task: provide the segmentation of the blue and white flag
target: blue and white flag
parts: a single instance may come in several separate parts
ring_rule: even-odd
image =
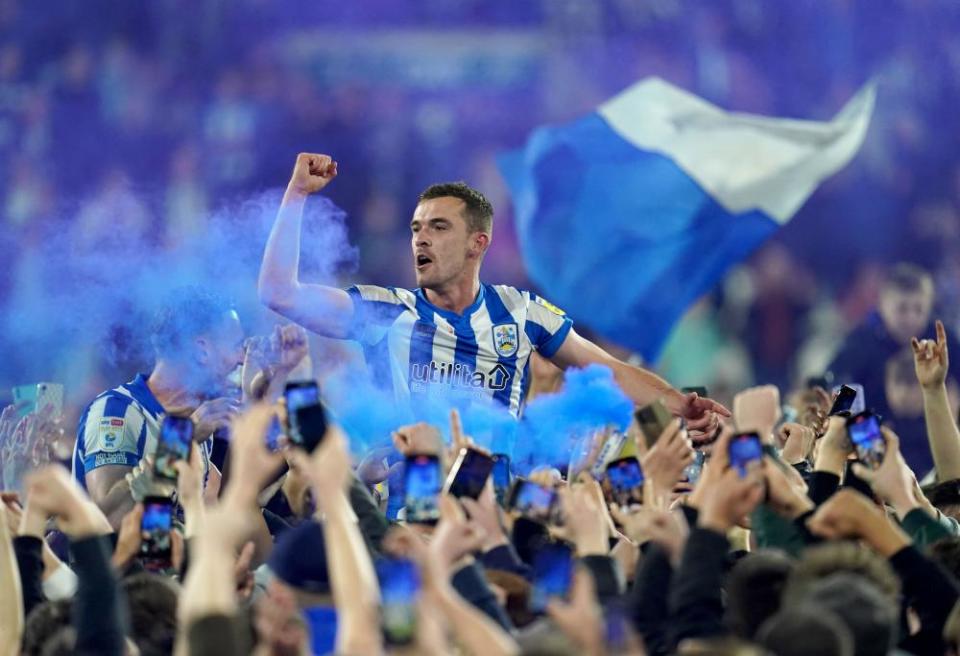
[[[522,252],[531,277],[551,300],[604,336],[655,360],[675,324],[691,304],[713,288],[726,272],[787,223],[823,180],[846,165],[862,145],[874,104],[875,88],[868,84],[829,122],[783,119],[727,112],[658,78],[646,78],[601,105],[595,112],[566,125],[541,127],[533,133],[524,149],[501,155],[497,161],[513,197]]]

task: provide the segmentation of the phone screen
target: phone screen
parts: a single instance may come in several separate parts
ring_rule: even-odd
[[[382,558],[377,561],[376,570],[380,586],[382,610],[381,621],[384,638],[388,644],[397,645],[411,644],[416,635],[417,621],[417,604],[420,588],[420,578],[416,565],[410,559],[394,558]]]
[[[557,493],[553,490],[522,478],[517,478],[511,492],[508,507],[526,517],[535,521],[546,522],[551,518],[557,503]]]
[[[487,479],[490,475],[493,467],[493,462],[492,458],[474,449],[463,448],[448,477],[446,487],[448,492],[456,497],[467,497],[475,499],[479,498]]]
[[[291,441],[295,440],[298,429],[296,416],[296,412],[301,408],[318,403],[320,400],[318,383],[311,381],[289,382],[285,387],[284,394],[287,416],[287,420]]]
[[[574,562],[571,548],[561,544],[547,544],[535,556],[533,564],[533,585],[530,598],[530,611],[537,613],[545,612],[548,601],[554,597],[564,598],[568,596],[572,584],[574,569]]]
[[[846,385],[842,385],[837,392],[834,402],[829,412],[829,416],[849,416],[858,392],[853,388]]]
[[[639,427],[645,439],[648,448],[652,447],[656,442],[672,420],[672,415],[661,400],[657,400],[650,404],[640,408],[636,411],[635,416]]]
[[[407,521],[419,523],[435,523],[439,518],[439,497],[442,486],[442,474],[438,457],[433,455],[412,455],[405,458],[404,473],[404,503]]]
[[[511,483],[510,460],[506,454],[494,454],[492,474],[495,493],[498,503],[503,505]]]
[[[327,424],[326,411],[320,402],[298,408],[294,413],[297,429],[291,431],[291,442],[301,447],[309,453],[317,447],[323,439],[327,430]]]
[[[881,430],[879,417],[873,413],[865,412],[849,418],[847,426],[850,438],[859,459],[863,463],[869,468],[876,469],[882,463],[886,445]]]
[[[734,436],[729,445],[729,458],[731,466],[735,468],[741,477],[745,477],[749,468],[752,463],[761,461],[763,456],[763,450],[759,435],[753,431],[752,433],[742,433]]]
[[[167,415],[163,420],[160,430],[155,452],[154,471],[155,475],[164,479],[177,480],[177,472],[173,465],[180,460],[185,460],[189,458],[191,442],[193,437],[194,425],[190,418]]]
[[[144,501],[144,509],[141,524],[141,545],[140,554],[142,558],[157,567],[162,568],[169,565],[171,554],[171,543],[170,532],[172,528],[172,500],[165,497],[147,497]]]
[[[612,461],[607,467],[606,473],[614,500],[619,505],[624,506],[642,504],[644,477],[639,461],[634,456]]]

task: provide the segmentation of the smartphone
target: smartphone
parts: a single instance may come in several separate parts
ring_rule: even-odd
[[[379,582],[381,597],[381,627],[386,643],[392,645],[408,645],[415,640],[417,629],[417,605],[420,589],[420,579],[418,569],[413,561],[405,558],[382,558],[377,560],[375,568]]]
[[[36,411],[39,413],[47,407],[51,408],[51,417],[56,418],[62,415],[64,396],[64,385],[56,383],[38,383],[36,395]]]
[[[504,505],[511,482],[510,459],[508,455],[504,454],[493,454],[493,464],[492,475],[495,494],[497,501],[501,506]]]
[[[436,455],[410,455],[405,458],[404,471],[404,504],[407,522],[432,524],[439,520],[439,497],[443,481],[441,467],[439,459]]]
[[[287,414],[288,431],[292,442],[295,438],[295,434],[298,429],[296,418],[296,413],[300,408],[320,402],[319,388],[317,383],[313,381],[295,381],[285,384],[284,396]]]
[[[736,469],[741,477],[745,477],[749,468],[752,463],[762,461],[763,455],[763,449],[759,434],[755,432],[747,432],[734,435],[729,444],[729,458],[731,466]]]
[[[696,393],[699,397],[704,398],[708,397],[708,392],[706,386],[690,386],[686,387],[682,387],[681,390],[682,394]]]
[[[511,489],[507,501],[507,508],[517,512],[529,519],[544,523],[549,522],[556,512],[558,497],[556,491],[525,479],[517,477]]]
[[[859,460],[870,469],[878,469],[884,458],[886,444],[881,431],[881,417],[871,412],[866,411],[850,417],[847,421],[848,434],[855,449]]]
[[[639,460],[634,457],[626,457],[613,461],[607,465],[606,474],[610,487],[613,501],[621,506],[641,505],[643,501],[643,493],[644,477]]]
[[[857,391],[854,388],[847,385],[843,385],[838,388],[832,407],[829,412],[829,416],[842,416],[846,417],[850,416],[853,405],[857,395]]]
[[[636,411],[635,416],[638,425],[645,439],[648,448],[651,448],[656,442],[672,420],[674,418],[661,399],[650,404],[640,408]]]
[[[321,403],[315,403],[298,408],[294,414],[297,430],[291,431],[290,438],[291,442],[310,453],[322,442],[328,427],[325,409]]]
[[[855,415],[866,411],[865,394],[863,386],[856,383],[851,383],[845,386],[853,390],[856,394],[849,408],[850,415]],[[831,390],[833,395],[838,396],[844,386],[838,386],[840,387],[835,387]]]
[[[445,491],[456,497],[467,497],[475,499],[479,498],[485,484],[492,471],[494,463],[491,457],[474,449],[464,447],[461,450],[451,470],[445,483]]]
[[[538,551],[534,558],[533,567],[533,581],[529,604],[530,610],[535,613],[544,613],[549,600],[554,597],[566,598],[569,594],[572,584],[575,565],[571,548],[563,544],[553,543],[545,546]]]
[[[194,429],[194,424],[191,418],[168,415],[162,421],[154,455],[154,476],[164,479],[175,481],[178,475],[174,465],[178,460],[185,460],[189,458]]]
[[[172,516],[173,506],[172,501],[169,497],[149,496],[144,499],[144,509],[141,524],[141,539],[140,556],[146,566],[150,569],[163,569],[171,565],[171,542],[170,533],[172,529]]]

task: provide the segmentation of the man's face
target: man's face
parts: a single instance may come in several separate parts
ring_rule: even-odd
[[[475,241],[478,233],[470,233],[464,214],[465,204],[462,200],[450,196],[422,201],[417,207],[411,224],[412,238],[411,243],[413,252],[417,285],[426,288],[439,288],[462,275],[473,252],[476,256]]]
[[[218,396],[224,393],[229,386],[228,381],[232,372],[242,365],[244,356],[244,333],[236,311],[230,311],[216,328],[198,340],[203,365],[208,383],[210,393]]]
[[[895,340],[903,344],[909,343],[912,337],[920,337],[929,322],[932,309],[932,293],[925,291],[906,292],[895,290],[887,290],[881,293],[879,308],[880,315],[888,331]]]

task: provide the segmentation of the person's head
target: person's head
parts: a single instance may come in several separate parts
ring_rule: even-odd
[[[63,628],[69,627],[71,623],[71,617],[72,599],[66,599],[53,602],[43,602],[32,609],[26,619],[22,641],[21,653],[25,656],[40,656],[46,642]]]
[[[142,573],[128,577],[121,582],[130,608],[131,637],[143,656],[161,656],[173,652],[177,626],[177,604],[179,588],[174,582],[164,577],[148,573]]]
[[[852,633],[843,621],[834,612],[804,604],[784,609],[764,622],[757,632],[756,641],[777,656],[806,656],[810,654],[816,654],[820,656],[854,656],[854,646]]]
[[[946,515],[960,520],[960,479],[953,479],[941,482],[923,488],[923,492],[932,505]]]
[[[894,602],[900,597],[900,582],[889,563],[874,552],[850,541],[838,541],[807,548],[789,576],[782,600],[782,607],[795,605],[804,599],[811,587],[821,580],[837,573],[847,573],[857,575],[867,580]]]
[[[444,287],[465,276],[477,277],[482,259],[490,244],[492,236],[493,208],[487,199],[478,191],[461,182],[434,184],[420,194],[411,224],[413,250],[416,278],[418,286],[432,289]]]
[[[274,584],[287,586],[303,606],[308,599],[313,605],[327,605],[332,601],[329,573],[327,565],[324,532],[323,526],[316,521],[308,520],[296,526],[286,530],[277,538],[267,564],[275,577]]]
[[[761,551],[749,555],[739,560],[728,575],[726,583],[728,623],[735,632],[742,637],[752,639],[760,625],[779,609],[782,593],[795,563],[786,554],[776,551]]]
[[[904,418],[909,417],[920,417],[923,413],[923,398],[922,389],[917,380],[912,350],[908,348],[899,352],[887,360],[885,367],[885,392],[890,408],[896,416]]]
[[[899,625],[899,601],[881,590],[872,581],[861,575],[850,572],[837,572],[813,583],[805,592],[800,604],[833,613],[846,625],[853,637],[855,656],[887,656],[895,644]],[[789,612],[793,606],[783,608]]]
[[[221,396],[225,391],[229,375],[242,364],[244,355],[244,335],[238,315],[226,299],[208,290],[195,286],[188,286],[173,290],[155,318],[152,331],[152,339],[157,361],[167,363],[187,379],[181,382],[191,391],[206,397]]]
[[[683,640],[678,646],[676,652],[677,656],[767,656],[767,652],[759,646],[736,637],[725,636],[727,637],[701,638],[691,638]]]
[[[878,310],[887,330],[893,338],[904,345],[908,344],[911,338],[920,336],[929,323],[934,299],[934,288],[932,278],[926,271],[912,264],[902,263],[895,265],[887,274],[881,288]]]

